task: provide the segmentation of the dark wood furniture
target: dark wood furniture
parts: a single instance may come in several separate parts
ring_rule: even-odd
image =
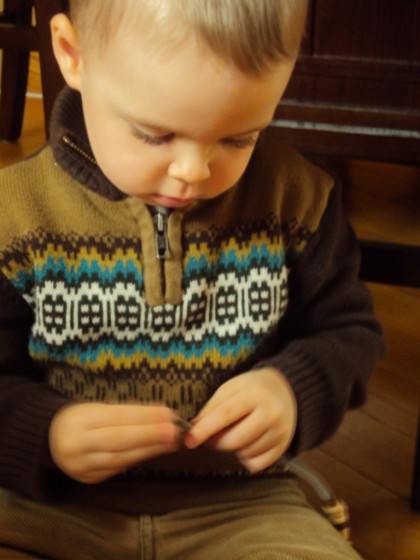
[[[413,479],[411,499],[411,504],[413,509],[420,511],[420,413],[417,431],[417,435],[416,450],[413,475]]]
[[[276,124],[284,140],[310,155],[325,158],[334,168],[341,159],[365,159],[415,165],[420,164],[420,1],[413,0],[311,0],[307,29],[302,52],[284,97],[276,112]],[[361,279],[368,281],[420,288],[420,246],[361,240],[362,252]],[[413,508],[420,509],[420,426],[416,449],[411,501]]]
[[[58,92],[64,83],[52,52],[49,22],[52,16],[63,8],[60,0],[3,0],[4,7],[0,15],[0,48],[3,52],[1,81],[2,87],[0,99],[0,140],[14,141],[19,138],[21,133],[27,87],[29,60],[30,51],[39,51],[43,97],[44,111],[47,133],[49,119],[53,103]]]
[[[420,24],[420,1],[412,0],[311,0],[308,24],[302,52],[293,77],[276,114],[283,124],[284,138],[306,152],[325,155],[397,162],[418,165],[420,158],[420,44],[418,31]]]

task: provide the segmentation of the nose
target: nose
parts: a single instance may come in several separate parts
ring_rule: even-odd
[[[211,153],[205,148],[193,145],[195,146],[189,146],[179,150],[175,155],[168,168],[168,175],[172,178],[176,179],[188,184],[193,184],[201,182],[209,178],[211,173],[210,168]]]

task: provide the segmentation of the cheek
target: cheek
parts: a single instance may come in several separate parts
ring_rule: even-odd
[[[106,176],[118,189],[127,194],[139,194],[146,191],[148,186],[153,182],[153,176],[138,162],[127,162],[125,158],[121,157],[120,159],[115,152],[108,158],[98,163]]]
[[[252,151],[250,153],[238,154],[233,157],[226,157],[223,162],[220,163],[214,171],[213,177],[218,185],[220,185],[220,192],[227,190],[231,187],[238,181],[245,171],[251,157]]]
[[[162,164],[149,154],[136,140],[131,138],[125,131],[123,132],[115,128],[113,134],[106,130],[98,123],[98,126],[92,126],[89,136],[92,150],[98,165],[110,181],[118,187],[125,185],[138,185],[149,180],[153,177],[162,173]]]
[[[123,138],[119,143],[116,138],[111,147],[102,144],[98,147],[97,160],[99,166],[105,175],[118,189],[127,194],[146,194],[150,191],[154,191],[161,181],[165,173],[165,166],[160,159],[151,154],[140,145],[136,143],[134,149],[130,141],[125,143]]]

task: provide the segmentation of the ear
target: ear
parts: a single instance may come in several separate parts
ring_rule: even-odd
[[[53,51],[63,76],[68,85],[74,89],[80,90],[80,86],[82,63],[81,48],[77,33],[69,19],[66,15],[60,13],[53,17],[50,24],[51,28]]]

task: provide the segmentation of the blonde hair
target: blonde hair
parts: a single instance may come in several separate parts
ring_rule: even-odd
[[[246,73],[258,75],[269,69],[271,65],[297,57],[306,19],[308,0],[70,0],[70,15],[83,45],[92,47],[92,41],[97,40],[100,48],[104,49],[121,27],[126,34],[126,24],[135,30],[135,23],[142,20],[147,21],[147,25],[142,27],[140,32],[152,40],[160,35],[161,46],[168,50],[175,44],[193,33],[199,42],[208,47],[220,58]]]

